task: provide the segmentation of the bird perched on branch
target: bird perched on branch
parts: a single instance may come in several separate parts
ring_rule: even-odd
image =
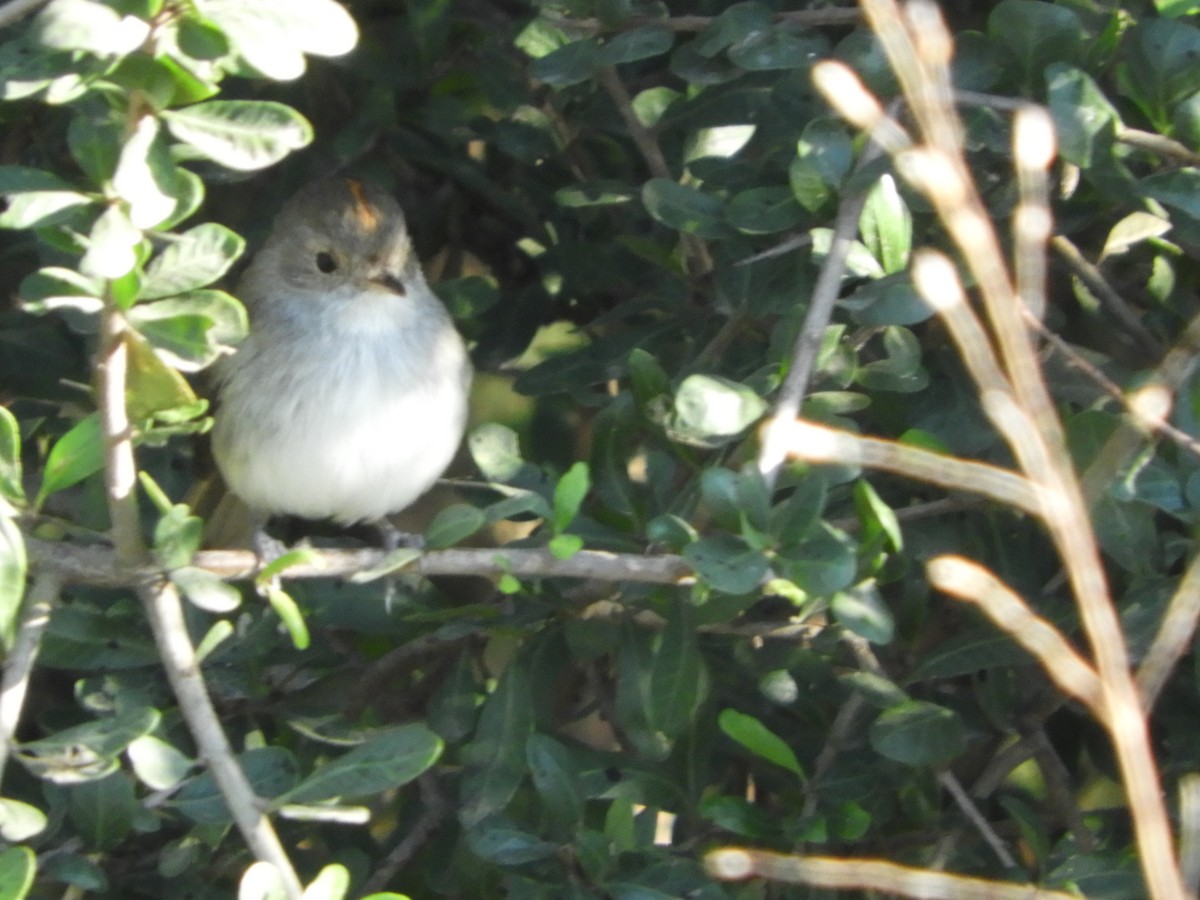
[[[286,514],[347,524],[379,520],[408,506],[433,485],[452,460],[463,436],[472,370],[463,341],[443,305],[427,285],[397,202],[383,188],[344,178],[329,178],[309,185],[287,202],[275,221],[270,236],[249,265],[237,288],[250,317],[250,335],[215,371],[219,397],[213,433],[213,454],[228,487],[261,517]]]

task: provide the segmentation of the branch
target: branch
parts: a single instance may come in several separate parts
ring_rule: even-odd
[[[888,471],[947,489],[977,494],[1035,515],[1041,513],[1038,487],[1019,474],[988,464],[960,459],[906,444],[867,437],[798,419],[785,429],[779,428],[789,455],[810,462],[856,465]]]
[[[110,301],[102,311],[100,325],[101,347],[96,366],[97,393],[103,437],[106,496],[111,521],[113,546],[109,572],[116,573],[139,569],[143,574],[123,582],[134,587],[145,609],[166,674],[179,703],[180,710],[234,820],[256,859],[275,866],[289,900],[299,900],[304,889],[269,819],[261,811],[251,785],[238,764],[210,700],[184,620],[180,599],[174,587],[148,566],[149,558],[142,540],[136,491],[136,463],[132,440],[133,434],[125,403],[129,332],[121,311]]]
[[[943,555],[931,559],[926,565],[926,574],[932,586],[956,598],[977,604],[989,618],[1033,656],[1062,690],[1081,701],[1102,721],[1108,720],[1101,683],[1095,671],[1064,638],[1059,630],[1046,620],[1035,614],[1021,598],[987,569],[962,557]]]
[[[723,880],[738,880],[755,876],[783,882],[831,889],[872,891],[924,900],[1078,900],[1077,894],[1043,889],[1030,885],[1013,884],[950,874],[927,869],[917,869],[881,860],[789,855],[732,847],[710,850],[704,861],[707,870],[713,877]]]
[[[545,549],[451,549],[425,552],[401,571],[424,576],[455,575],[538,577],[559,577],[688,586],[695,582],[692,567],[680,556],[667,554],[652,556],[583,550],[566,559],[558,559]],[[81,546],[27,538],[31,568],[57,572],[65,582],[114,587],[133,585],[140,579],[161,573],[159,569],[148,564],[125,571],[117,569],[115,552],[105,545]],[[283,579],[312,579],[346,577],[379,566],[386,554],[377,550],[312,550],[309,555],[314,561],[289,567],[280,574]],[[258,571],[259,559],[249,550],[212,550],[198,552],[191,563],[230,581],[250,581]]]
[[[794,347],[786,375],[774,402],[772,411],[764,429],[758,467],[769,489],[773,489],[787,455],[787,429],[798,417],[825,333],[831,319],[835,303],[839,295],[849,253],[859,225],[869,188],[865,186],[843,195],[834,223],[830,249],[824,259],[811,295],[801,330]],[[882,153],[882,146],[872,139],[863,151],[855,168],[856,173]]]
[[[643,16],[629,16],[616,25],[611,25],[598,18],[571,18],[546,15],[546,17],[561,27],[587,34],[615,33],[650,26],[664,27],[678,33],[699,32],[710,26],[716,17],[699,15],[685,15],[669,17]],[[832,8],[781,12],[774,14],[774,22],[781,24],[792,24],[804,27],[852,25],[861,21],[861,14],[857,8]]]

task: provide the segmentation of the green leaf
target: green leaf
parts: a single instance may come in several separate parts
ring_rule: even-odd
[[[863,242],[887,274],[903,271],[907,266],[912,246],[912,216],[897,188],[895,180],[890,174],[884,174],[868,194],[860,219],[859,227]]]
[[[831,600],[831,609],[840,625],[857,635],[875,644],[888,644],[895,634],[895,622],[890,610],[884,601],[874,580],[867,580],[846,591],[838,591]]]
[[[34,505],[39,507],[49,495],[73,485],[101,470],[104,464],[103,445],[99,414],[93,413],[78,422],[53,445],[47,458],[42,477],[42,483]]]
[[[278,745],[251,749],[238,755],[237,761],[250,783],[256,796],[269,799],[285,793],[295,785],[297,780],[297,762],[290,752]],[[211,772],[206,770],[188,781],[167,801],[167,805],[197,824],[231,825],[231,817]]]
[[[562,46],[543,56],[532,61],[529,65],[529,75],[553,87],[563,87],[578,83],[588,79],[604,64],[599,43],[595,38],[585,38]]]
[[[10,649],[15,636],[24,594],[28,561],[22,533],[16,522],[0,509],[0,639],[5,649]]]
[[[785,741],[769,729],[758,718],[727,708],[722,710],[718,717],[718,725],[722,732],[746,749],[758,756],[792,772],[804,780],[805,775],[794,752]]]
[[[148,734],[137,738],[131,742],[126,751],[134,772],[139,780],[152,790],[161,791],[172,789],[182,781],[196,765],[196,761],[189,758],[174,746],[153,735]]]
[[[108,5],[92,0],[52,0],[38,15],[33,24],[39,41],[46,47],[57,50],[86,52],[99,56],[120,56],[134,51],[147,39],[150,29],[148,23],[130,16],[125,17]]]
[[[1141,193],[1168,206],[1178,209],[1195,218],[1200,218],[1200,168],[1187,167],[1157,173],[1140,180],[1139,185]]]
[[[68,792],[67,812],[78,834],[91,849],[98,850],[110,849],[121,843],[131,832],[138,805],[132,779],[122,771],[115,771],[103,778],[75,785]]]
[[[944,766],[962,753],[966,744],[965,727],[958,714],[949,709],[924,701],[910,700],[884,711],[870,727],[868,735],[871,746],[883,757],[911,766]]]
[[[1035,86],[1042,72],[1049,63],[1060,60],[1070,61],[1076,56],[1083,37],[1083,28],[1076,14],[1068,8],[1039,0],[1004,0],[991,11],[988,20],[988,35],[1007,48],[1018,63],[1022,77],[1027,85]]]
[[[869,282],[857,288],[851,296],[839,300],[839,305],[850,311],[857,323],[870,326],[918,324],[934,316],[934,309],[917,293],[910,280],[907,272],[899,272]]]
[[[727,7],[709,23],[693,42],[695,51],[703,56],[714,56],[734,43],[755,34],[768,30],[773,22],[770,8],[758,2],[740,2]]]
[[[224,226],[214,223],[203,223],[172,239],[163,252],[153,259],[146,268],[146,275],[138,295],[138,301],[168,297],[205,287],[223,276],[244,251],[245,241],[237,234]]]
[[[160,122],[155,116],[148,114],[141,117],[123,142],[118,162],[112,178],[112,185],[118,196],[129,204],[129,219],[138,228],[154,228],[175,212],[177,201],[170,191],[174,182],[175,168],[170,159],[165,139],[161,134]]]
[[[517,866],[551,857],[560,850],[558,845],[542,839],[520,828],[504,817],[494,817],[468,828],[465,835],[472,854],[500,866]]]
[[[63,308],[75,309],[86,314],[96,314],[102,309],[104,301],[100,299],[106,289],[103,279],[87,277],[74,270],[57,267],[46,267],[26,276],[21,283],[19,291],[27,309],[36,312],[48,312]]]
[[[349,890],[351,879],[349,870],[343,865],[337,863],[324,866],[314,880],[305,888],[302,900],[343,900]]]
[[[288,632],[294,646],[298,651],[307,649],[311,641],[310,635],[301,610],[291,595],[277,585],[270,583],[265,588],[266,598]]]
[[[1118,74],[1122,92],[1131,97],[1160,131],[1169,129],[1172,107],[1178,101],[1200,89],[1200,71],[1193,63],[1200,51],[1200,29],[1179,21],[1151,18],[1140,23],[1126,34],[1122,44],[1122,54],[1125,62]]]
[[[21,842],[44,831],[48,821],[45,813],[36,807],[18,800],[7,798],[0,798],[0,837],[11,843]],[[0,898],[9,896],[0,889]],[[0,860],[0,869],[4,861]],[[0,883],[4,879],[0,874]]]
[[[541,798],[543,805],[558,827],[572,828],[582,819],[584,811],[584,799],[579,780],[578,768],[568,748],[550,736],[542,734],[532,734],[526,744],[526,759],[534,786]]]
[[[1134,211],[1117,222],[1109,231],[1100,257],[1101,261],[1110,257],[1123,254],[1135,245],[1167,233],[1172,227],[1169,221],[1160,216],[1141,211]]]
[[[211,100],[179,110],[164,111],[162,115],[173,135],[205,157],[232,169],[246,171],[260,169],[275,163],[293,151],[309,145],[313,136],[312,125],[291,107],[272,101],[230,100]]]
[[[642,201],[650,215],[659,222],[675,230],[705,238],[716,238],[727,237],[732,233],[725,221],[725,202],[719,197],[665,178],[653,178],[643,186]]]
[[[26,846],[10,847],[0,854],[0,896],[6,900],[23,900],[32,886],[37,869],[35,853]]]
[[[136,305],[129,310],[129,321],[149,343],[164,362],[183,372],[195,372],[208,366],[244,338],[249,328],[245,310],[240,302],[225,292],[216,290],[199,290],[170,298]]]
[[[863,534],[866,539],[872,539],[881,534],[886,536],[888,545],[893,551],[900,552],[903,548],[903,537],[898,519],[894,511],[883,501],[870,483],[866,481],[860,481],[855,484],[854,493],[855,505],[864,528]]]
[[[135,739],[154,730],[160,721],[160,713],[148,707],[137,707],[60,731],[47,737],[19,745],[19,755],[24,765],[40,777],[59,784],[76,784],[105,777],[117,767],[117,756]]]
[[[119,205],[109,205],[96,220],[87,239],[87,249],[80,263],[80,270],[84,275],[112,280],[119,279],[131,272],[138,263],[137,248],[143,238],[142,230],[133,224],[126,210]]]
[[[650,727],[670,741],[676,740],[687,731],[699,706],[707,695],[708,676],[697,640],[697,629],[691,614],[691,607],[685,603],[677,603],[657,640],[651,659],[645,716]]]
[[[249,866],[243,874],[238,886],[238,900],[287,900],[288,891],[281,872],[273,865],[264,861],[257,861]]]
[[[616,65],[637,61],[666,53],[674,45],[675,33],[664,25],[646,25],[631,30],[617,33],[610,38],[599,48],[598,58],[605,65]]]
[[[726,218],[730,225],[746,234],[768,234],[797,227],[804,218],[804,209],[798,203],[790,188],[780,186],[752,188],[737,194],[731,199],[726,209]]]
[[[504,483],[510,481],[521,471],[525,464],[520,451],[518,435],[512,428],[496,423],[483,423],[472,430],[468,438],[468,446],[473,460],[487,480]]]
[[[0,216],[0,228],[23,229],[47,226],[68,219],[78,208],[95,202],[93,198],[75,190],[69,183],[50,173],[32,167],[14,166],[0,166],[0,193],[5,199],[5,207]]]
[[[494,691],[483,704],[473,740],[462,749],[462,760],[465,767],[462,774],[461,796],[466,799],[459,811],[460,820],[468,826],[476,824],[504,809],[515,794],[526,773],[526,744],[533,729],[532,687],[526,667],[520,660],[509,663],[501,675]]]
[[[197,607],[213,614],[223,615],[233,611],[241,605],[242,597],[238,589],[223,581],[215,574],[207,570],[189,566],[181,566],[173,569],[169,574],[170,580],[181,590],[188,601]]]
[[[568,559],[583,549],[584,541],[581,536],[573,534],[559,534],[550,539],[547,546],[553,556],[557,559]]]
[[[1080,69],[1061,63],[1055,63],[1046,68],[1048,106],[1054,121],[1060,155],[1066,160],[1087,170],[1111,152],[1117,127],[1121,124],[1118,112],[1091,77]]]
[[[670,421],[669,434],[675,440],[701,447],[715,447],[731,442],[766,412],[767,403],[748,386],[717,376],[695,374],[687,377],[680,386],[674,399],[674,415]]]
[[[554,489],[552,526],[556,532],[562,532],[574,521],[590,488],[589,468],[587,462],[577,461],[559,480]]]
[[[177,370],[168,366],[141,335],[131,329],[126,341],[129,352],[129,368],[127,380],[126,400],[132,421],[145,424],[155,420],[167,423],[189,422],[205,412],[208,403],[196,397],[188,383]]]
[[[846,535],[824,522],[819,522],[815,533],[787,550],[786,555],[780,554],[780,562],[786,569],[787,577],[797,584],[808,594],[815,597],[829,596],[851,584],[854,580],[857,568],[857,544]]]
[[[262,0],[249,4],[236,0],[197,0],[195,6],[199,13],[218,27],[238,54],[251,66],[269,78],[285,81],[297,78],[305,71],[304,53],[325,56],[341,56],[353,49],[358,39],[358,28],[348,11],[333,0]]]
[[[714,535],[695,542],[684,549],[683,554],[702,579],[718,590],[735,595],[747,594],[757,589],[767,571],[767,561],[761,552],[753,549],[741,538],[730,535]]]
[[[310,775],[289,791],[275,798],[275,806],[287,803],[310,803],[349,797],[361,797],[380,793],[408,783],[428,769],[441,755],[443,743],[436,734],[422,724],[410,724],[377,732],[349,752],[320,766]]]
[[[426,546],[432,549],[439,549],[452,546],[476,533],[488,524],[488,518],[482,510],[468,504],[456,503],[441,509],[424,532]]]
[[[748,71],[783,70],[809,66],[829,53],[829,42],[817,32],[794,33],[783,27],[775,26],[746,35],[727,49],[728,58],[736,65]]]

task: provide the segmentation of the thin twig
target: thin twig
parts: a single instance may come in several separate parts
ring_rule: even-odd
[[[1151,646],[1144,656],[1136,677],[1143,705],[1147,712],[1152,710],[1163,687],[1183,655],[1191,649],[1200,617],[1200,553],[1191,560],[1170,601]]]
[[[13,748],[27,692],[29,679],[41,645],[41,639],[49,622],[51,610],[58,600],[62,586],[62,579],[56,572],[37,572],[25,599],[13,646],[4,662],[2,683],[0,681],[0,784],[2,780],[7,761]]]
[[[405,836],[383,859],[360,889],[363,896],[386,890],[395,876],[429,839],[445,818],[449,809],[449,804],[440,792],[435,774],[427,771],[418,780],[418,787],[424,808],[419,818],[413,824]]]
[[[1127,302],[1108,282],[1101,271],[1087,259],[1079,249],[1064,235],[1054,235],[1050,240],[1050,245],[1071,271],[1097,299],[1104,310],[1119,324],[1121,333],[1127,334],[1136,341],[1141,350],[1155,357],[1162,355],[1162,343],[1146,328]]]
[[[627,132],[642,156],[651,174],[656,177],[668,179],[673,178],[671,171],[652,132],[644,126],[634,110],[631,97],[614,66],[602,66],[599,72],[600,81],[608,93],[624,123]]]
[[[938,773],[938,781],[949,794],[995,854],[1003,866],[1010,868],[1016,867],[1016,861],[1008,849],[987,820],[981,813],[972,799],[963,788],[957,777],[947,770]]]
[[[786,429],[798,417],[824,336],[839,294],[847,260],[857,230],[868,192],[866,187],[843,194],[833,226],[833,235],[828,253],[824,259],[810,298],[807,312],[793,350],[787,373],[775,399],[771,414],[762,431],[762,442],[757,464],[769,490],[773,490],[788,454]],[[855,171],[860,170],[884,151],[873,139],[862,152]]]
[[[1160,434],[1194,455],[1200,458],[1200,441],[1173,425],[1161,415],[1148,416],[1139,404],[1131,402],[1130,397],[1100,369],[1094,365],[1059,336],[1031,317],[1030,323],[1047,343],[1064,358],[1067,363],[1081,372],[1108,396],[1119,402],[1122,407],[1145,431]]]
[[[1200,775],[1193,773],[1182,775],[1179,786],[1180,855],[1182,872],[1186,890],[1194,897],[1200,892]]]
[[[1169,158],[1177,160],[1191,166],[1200,165],[1200,155],[1185,145],[1162,135],[1131,128],[1118,124],[1115,137],[1119,142]]]

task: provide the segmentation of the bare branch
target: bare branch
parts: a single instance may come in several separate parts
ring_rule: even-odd
[[[733,847],[711,850],[704,859],[706,868],[713,877],[723,880],[738,880],[755,876],[788,883],[840,890],[878,891],[883,894],[930,900],[1079,900],[1076,894],[950,874],[928,869],[918,869],[882,860],[790,855]]]

